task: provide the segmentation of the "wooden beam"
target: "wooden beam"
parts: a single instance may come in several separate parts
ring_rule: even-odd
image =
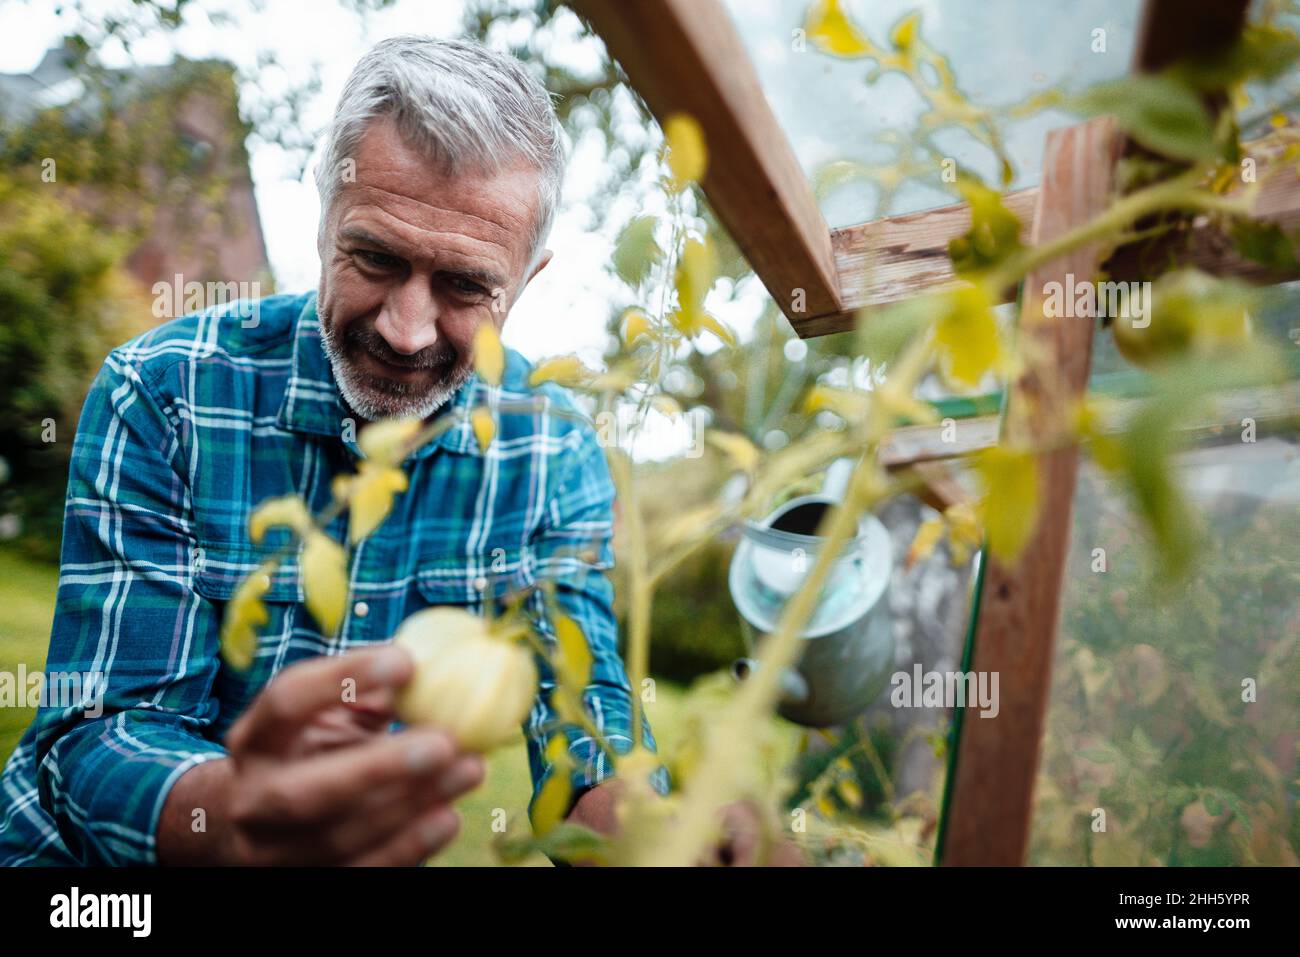
[[[765,97],[752,64],[731,19],[719,0],[636,0],[632,2],[573,0],[572,7],[590,22],[655,116],[661,120],[678,111],[691,115],[701,125],[710,157],[701,185],[713,209],[783,312],[795,323],[805,316],[840,312],[839,287],[829,231],[804,172]]]
[[[1240,256],[1231,237],[1210,222],[1208,217],[1201,216],[1187,222],[1184,228],[1153,240],[1129,245],[1117,250],[1105,266],[1109,278],[1119,281],[1151,280],[1175,264],[1194,266],[1213,275],[1234,276],[1263,284],[1272,284],[1300,279],[1300,269],[1271,269]],[[1251,141],[1243,145],[1243,154],[1255,159],[1260,180],[1258,194],[1252,207],[1252,218],[1278,225],[1291,235],[1300,230],[1300,186],[1291,163],[1279,163],[1284,146],[1276,142]],[[1234,197],[1246,187],[1238,183],[1228,194]]]
[[[946,440],[948,430],[941,424],[906,426],[889,431],[880,442],[878,460],[883,467],[892,471],[928,464],[937,464],[964,457],[998,444],[1001,415],[981,415],[956,420],[951,442]],[[1300,420],[1300,380],[1287,383],[1220,392],[1208,397],[1208,407],[1202,415],[1182,423],[1178,427],[1192,442],[1197,437],[1214,435],[1239,427],[1242,419],[1249,416],[1261,426],[1280,428]],[[1125,429],[1125,419],[1131,405],[1144,403],[1145,398],[1118,399],[1119,413],[1109,427],[1117,434]]]
[[[792,320],[792,325],[800,338],[810,338],[853,329],[857,309],[897,301],[955,282],[947,247],[950,240],[965,233],[970,227],[970,210],[964,202],[886,218],[832,232],[832,242],[840,286],[841,310]],[[1026,226],[1022,239],[1026,239],[1037,195],[1036,187],[1007,194],[1004,201]]]
[[[1040,498],[1035,534],[1015,566],[987,557],[970,666],[974,671],[999,674],[999,714],[992,719],[963,715],[940,862],[949,865],[1019,865],[1026,859],[1039,750],[1049,694],[1051,669],[1077,470],[1077,448],[1071,447],[1037,455]],[[1020,331],[1030,365],[1011,390],[1007,414],[1025,425],[1021,439],[1032,444],[1048,440],[1066,403],[1086,391],[1094,323],[1048,319],[1043,315],[1041,291],[1049,281],[1065,282],[1065,275],[1090,276],[1098,270],[1103,250],[1095,245],[1068,254],[1032,272],[1025,282]],[[1105,210],[1113,199],[1113,168],[1120,142],[1112,120],[1103,118],[1048,133],[1033,232],[1035,246],[1055,239]]]
[[[951,432],[952,441],[946,441],[946,431],[942,425],[922,425],[901,427],[886,434],[879,444],[878,460],[882,466],[888,469],[907,467],[921,462],[938,461],[970,454],[997,444],[1001,415],[984,415],[957,420]]]
[[[970,215],[964,202],[948,206],[890,217],[832,231],[832,242],[841,282],[841,311],[802,319],[792,325],[801,337],[808,338],[852,330],[858,308],[908,299],[955,282],[947,252],[948,241],[969,229]],[[1121,247],[1104,266],[1111,280],[1152,279],[1175,264],[1193,266],[1216,275],[1234,276],[1269,284],[1300,279],[1300,269],[1274,270],[1238,256],[1233,240],[1202,215],[1168,237]],[[1243,152],[1256,159],[1262,182],[1251,214],[1257,219],[1276,223],[1289,232],[1300,231],[1300,184],[1287,168],[1268,176],[1268,166],[1277,160],[1280,148],[1276,142],[1253,141],[1243,145]],[[1006,194],[1004,201],[1026,226],[1021,240],[1026,240],[1038,196],[1038,186]],[[1010,301],[1013,290],[1005,290],[1000,302]],[[1228,195],[1239,193],[1245,184],[1239,184]]]
[[[941,513],[958,504],[970,501],[972,495],[961,482],[952,466],[941,462],[932,461],[918,463],[911,467],[911,472],[921,484],[914,494],[923,502]]]
[[[1139,22],[1132,66],[1132,72],[1156,72],[1184,58],[1193,59],[1211,57],[1221,52],[1227,44],[1240,35],[1245,24],[1249,0],[1146,0]]]

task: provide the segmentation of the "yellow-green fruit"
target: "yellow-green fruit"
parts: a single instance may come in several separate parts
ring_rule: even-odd
[[[1134,316],[1133,310],[1112,320],[1116,347],[1125,358],[1139,366],[1148,367],[1164,360],[1189,354],[1214,355],[1241,345],[1250,335],[1249,291],[1243,284],[1217,279],[1196,269],[1184,269],[1166,274],[1154,285],[1145,317]]]
[[[427,724],[448,730],[466,750],[484,753],[514,740],[535,699],[539,679],[531,654],[518,644],[493,636],[483,619],[457,608],[435,607],[414,614],[401,624],[394,640],[414,657],[416,674],[396,699],[397,716],[407,724]]]

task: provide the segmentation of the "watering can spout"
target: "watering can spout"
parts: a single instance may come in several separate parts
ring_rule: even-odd
[[[807,703],[810,693],[808,683],[797,670],[787,669],[782,673],[780,685],[782,705],[801,705]],[[737,659],[732,665],[731,672],[734,679],[738,682],[746,680],[759,666],[759,661],[746,657]]]

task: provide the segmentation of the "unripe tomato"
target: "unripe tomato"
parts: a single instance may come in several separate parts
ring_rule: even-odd
[[[1189,268],[1168,273],[1154,284],[1145,324],[1131,313],[1113,318],[1112,327],[1118,352],[1136,365],[1149,367],[1165,360],[1189,354],[1216,355],[1241,345],[1250,336],[1249,298],[1247,288],[1238,282],[1219,280],[1198,270]]]
[[[416,668],[413,679],[399,693],[395,703],[399,719],[409,724],[427,724],[445,729],[467,750],[484,753],[514,740],[536,697],[539,678],[531,653],[518,644],[492,635],[484,619],[454,607],[434,607],[414,614],[403,622],[393,639],[414,657]]]

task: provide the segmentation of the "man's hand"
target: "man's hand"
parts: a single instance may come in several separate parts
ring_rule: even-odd
[[[158,831],[159,863],[416,865],[451,842],[460,825],[450,802],[481,783],[485,769],[480,756],[459,753],[450,736],[434,729],[412,728],[392,735],[382,732],[392,718],[393,693],[410,679],[414,665],[406,652],[394,645],[340,656],[316,658],[284,669],[256,698],[227,734],[228,757],[195,766],[177,781],[165,803]],[[197,809],[203,809],[204,830],[194,831]],[[354,689],[356,701],[344,704],[344,688]]]
[[[698,866],[799,866],[805,863],[802,853],[792,842],[777,835],[776,825],[764,821],[759,808],[750,801],[737,801],[723,807],[719,813],[724,837],[697,861]],[[615,778],[584,792],[568,816],[569,821],[606,835],[613,835],[618,829],[616,805],[624,784]]]
[[[759,807],[750,801],[737,801],[723,807],[720,813],[723,838],[705,854],[698,864],[704,866],[774,866],[779,867],[800,866],[805,863],[802,853],[790,840],[780,836],[774,823],[766,822]]]

